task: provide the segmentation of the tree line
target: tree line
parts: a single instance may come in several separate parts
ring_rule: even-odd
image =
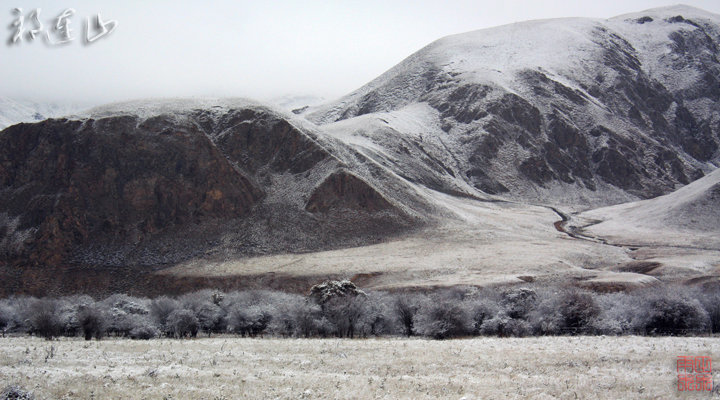
[[[248,338],[269,335],[283,337],[332,337],[351,338],[375,336],[419,336],[441,339],[482,335],[495,336],[584,335],[692,335],[718,333],[720,329],[720,287],[656,286],[627,292],[597,293],[576,288],[532,286],[483,288],[461,287],[434,290],[428,293],[416,291],[388,292],[378,291],[364,292],[348,281],[329,281],[312,287],[307,295],[263,290],[225,292],[203,290],[175,297],[163,296],[152,299],[119,294],[100,299],[80,295],[57,298],[13,297],[0,300],[0,329],[3,334],[30,334],[50,339],[62,336],[81,336],[88,340],[112,336],[136,339],[169,338],[192,338],[201,335],[232,334]]]

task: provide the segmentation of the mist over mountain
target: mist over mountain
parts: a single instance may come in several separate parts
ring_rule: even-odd
[[[0,130],[8,126],[22,122],[34,122],[43,120],[48,118],[57,117],[72,113],[83,109],[90,106],[87,104],[79,104],[75,102],[62,103],[56,102],[35,102],[24,100],[13,99],[5,97],[0,97]]]

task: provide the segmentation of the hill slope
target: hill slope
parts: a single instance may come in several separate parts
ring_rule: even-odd
[[[579,217],[595,220],[594,224],[587,226],[583,229],[586,233],[628,243],[683,245],[720,249],[720,170],[716,170],[704,177],[670,194],[647,200],[617,205],[593,210],[580,214]]]
[[[713,170],[720,159],[720,63],[717,57],[720,41],[720,16],[689,7],[676,6],[603,20],[587,19],[562,19],[524,22],[442,38],[425,47],[367,85],[337,101],[311,109],[304,115],[350,143],[366,142],[367,154],[406,174],[416,170],[419,157],[432,174],[418,178],[444,191],[468,185],[481,191],[520,200],[567,204],[582,208],[662,195]],[[406,121],[423,121],[414,125]]]
[[[83,116],[14,125],[0,134],[0,202],[3,260],[14,264],[49,265],[77,264],[95,266],[158,266],[198,256],[221,259],[272,252],[307,251],[372,242],[428,221],[419,215],[432,214],[422,200],[413,195],[402,181],[383,172],[340,143],[318,137],[311,129],[296,125],[286,116],[254,103],[237,100],[134,102],[97,108]]]

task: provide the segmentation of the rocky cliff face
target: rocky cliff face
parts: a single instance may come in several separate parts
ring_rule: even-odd
[[[682,6],[617,17],[609,20],[569,19],[526,22],[443,38],[422,49],[374,81],[339,101],[315,108],[305,115],[310,119],[331,128],[343,121],[378,119],[386,122],[386,130],[394,130],[392,143],[386,136],[382,144],[365,123],[349,128],[385,149],[383,157],[399,171],[409,171],[409,161],[403,159],[403,140],[409,136],[433,137],[439,150],[433,156],[448,160],[432,179],[459,187],[466,183],[481,191],[514,199],[578,205],[602,205],[663,194],[704,175],[720,163],[720,63],[717,58],[720,41],[720,16]],[[424,120],[421,127],[407,125],[407,119]]]
[[[203,107],[199,104],[128,104],[94,110],[88,116],[71,119],[52,119],[33,124],[21,124],[10,127],[0,134],[0,229],[3,260],[7,263],[54,266],[75,264],[103,266],[164,265],[192,257],[230,257],[271,252],[314,250],[345,244],[371,241],[411,227],[415,222],[360,176],[347,171],[355,161],[344,162],[305,131],[267,108],[242,104]]]
[[[263,196],[263,191],[234,169],[208,137],[193,125],[160,116],[141,120],[134,116],[117,116],[79,121],[65,120],[49,120],[35,124],[19,124],[7,129],[0,138],[0,184],[4,187],[0,207],[8,220],[17,220],[12,234],[19,238],[27,235],[24,242],[13,241],[15,246],[7,256],[19,256],[37,263],[60,263],[72,252],[75,245],[100,239],[140,242],[156,233],[178,226],[215,218],[234,218],[246,216]]]

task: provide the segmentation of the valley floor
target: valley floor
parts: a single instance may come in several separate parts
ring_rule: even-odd
[[[547,284],[567,283],[600,290],[637,287],[656,284],[660,281],[682,283],[716,281],[720,275],[720,248],[716,244],[708,248],[694,246],[692,240],[698,237],[687,233],[681,236],[660,230],[654,234],[667,239],[663,242],[641,241],[643,236],[625,242],[608,241],[601,235],[594,236],[586,232],[577,235],[568,233],[587,223],[548,207],[505,202],[486,202],[454,197],[428,190],[427,196],[448,209],[455,217],[447,222],[410,235],[378,244],[311,253],[270,255],[222,261],[192,260],[160,271],[158,276],[169,279],[238,279],[247,281],[270,274],[269,279],[278,281],[294,279],[309,283],[305,287],[329,278],[350,279],[363,289],[390,290],[409,287],[426,288],[459,285],[483,286],[532,282]],[[637,265],[653,265],[652,270],[644,271]],[[289,285],[276,285],[284,289]]]
[[[461,399],[498,398],[575,399],[579,398],[636,399],[707,398],[710,393],[677,392],[676,358],[681,355],[704,356],[720,359],[720,347],[713,337],[627,337],[480,338],[444,341],[392,338],[347,340],[331,339],[244,339],[233,337],[187,340],[162,340],[138,341],[109,339],[98,342],[69,339],[54,341],[23,337],[0,339],[0,384],[4,387],[9,384],[19,385],[33,392],[37,398],[136,399],[336,398],[345,399],[394,398],[442,398]]]

